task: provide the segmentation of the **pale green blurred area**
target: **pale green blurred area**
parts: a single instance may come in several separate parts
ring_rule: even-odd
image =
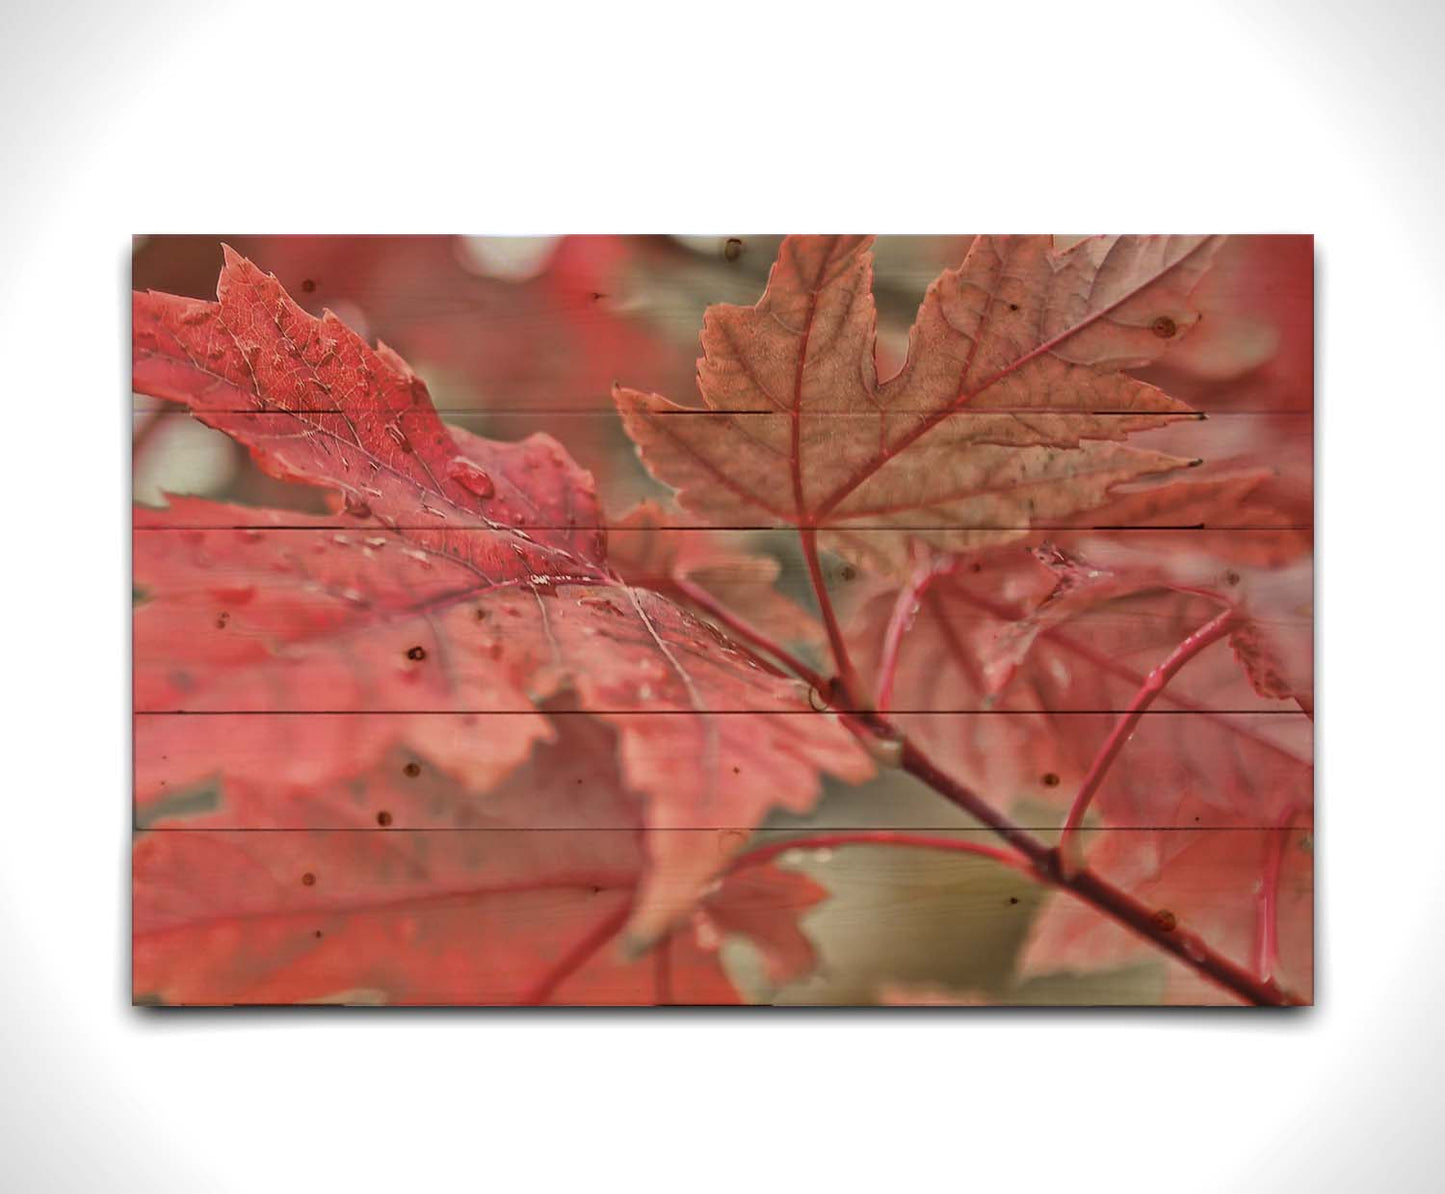
[[[988,860],[914,849],[857,846],[829,851],[802,851],[792,864],[830,891],[830,899],[805,916],[804,925],[819,951],[820,963],[812,977],[776,989],[769,985],[756,955],[745,942],[731,943],[723,956],[735,980],[752,999],[787,1005],[843,1005],[956,1001],[1024,1005],[1158,1005],[1164,994],[1165,964],[1150,962],[1124,969],[1019,978],[1014,970],[1031,923],[1047,900],[1069,897],[1049,893],[1017,872]],[[827,829],[891,827],[936,833],[971,828],[977,824],[906,774],[885,770],[876,780],[853,788],[830,783],[828,793],[810,817],[776,816],[767,821],[768,828]],[[1029,823],[1052,823],[1058,813],[1039,808]]]

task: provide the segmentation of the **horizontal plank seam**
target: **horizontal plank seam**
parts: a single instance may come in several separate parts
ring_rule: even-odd
[[[860,533],[896,533],[900,531],[1072,531],[1076,532],[1103,531],[1176,533],[1181,531],[1247,533],[1277,533],[1314,530],[1314,523],[1293,523],[1284,525],[1132,524],[999,524],[959,523],[937,524],[907,523],[871,525],[842,522],[822,529]],[[349,523],[303,524],[273,524],[259,523],[132,525],[135,533],[156,532],[225,531],[340,532],[448,530],[475,530],[496,535],[497,529],[482,523],[462,523],[439,529],[436,523],[375,527],[354,521]],[[698,532],[729,532],[792,529],[785,524],[755,523],[751,524],[670,524],[658,530]],[[530,533],[542,531],[577,532],[595,530],[651,534],[656,531],[625,524],[528,524],[525,529]],[[167,507],[144,507],[153,510],[163,510]]]
[[[699,711],[712,716],[763,716],[814,717],[819,712],[809,709],[659,709],[635,707],[620,707],[612,709],[544,709],[529,706],[513,709],[396,709],[335,710],[280,709],[195,710],[177,709],[133,709],[134,717],[282,716],[287,717],[320,716],[527,716],[541,713],[548,717],[576,716],[593,717],[614,713],[642,716],[672,716],[695,717]],[[1122,713],[1125,709],[1059,709],[1037,710],[998,709],[909,709],[892,707],[889,715],[974,716],[1101,716]],[[1291,703],[1288,707],[1263,709],[1153,709],[1145,711],[1143,717],[1194,716],[1282,716],[1299,718],[1304,714]],[[827,711],[833,713],[859,713],[867,711],[830,707]]]
[[[415,833],[580,833],[637,834],[637,824],[609,826],[484,826],[412,827],[394,824],[387,826],[220,826],[190,827],[182,825],[144,826],[132,823],[134,833],[234,834],[239,833],[278,833],[285,834],[352,833],[404,834]],[[834,827],[810,825],[782,830],[760,830],[746,825],[730,826],[671,826],[648,829],[648,834],[685,833],[729,833],[744,830],[755,836],[770,835],[867,832],[873,830],[967,834],[993,838],[994,831],[953,825],[932,826],[888,824],[852,824]],[[1249,833],[1278,832],[1280,827],[1276,823],[1259,826],[1151,825],[1110,824],[1089,827],[1082,831],[1086,836],[1112,832]],[[1019,826],[1031,832],[1046,833],[1058,830],[1057,824]],[[859,841],[856,845],[865,846],[875,843]],[[889,844],[888,849],[907,847]]]
[[[1001,407],[961,409],[948,417],[972,418],[1009,414],[1087,417],[1134,417],[1157,416],[1178,422],[1199,421],[1243,417],[1313,417],[1314,409],[1284,408],[1250,408],[1204,411],[1159,411],[1106,408],[1078,408]],[[434,408],[439,416],[470,417],[474,418],[559,416],[596,418],[616,421],[617,411],[601,405],[594,407],[488,407]],[[786,417],[784,413],[770,408],[724,410],[686,409],[650,411],[650,415],[664,418],[755,416]],[[207,409],[207,415],[275,417],[286,417],[287,412],[246,408]],[[190,408],[160,408],[133,405],[133,415],[190,416]],[[873,419],[877,413],[842,408],[810,410],[808,414]],[[934,408],[900,406],[887,408],[889,414],[933,414]],[[307,415],[341,415],[351,413],[341,408],[307,408]]]

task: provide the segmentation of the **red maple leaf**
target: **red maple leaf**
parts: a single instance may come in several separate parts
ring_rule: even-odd
[[[722,879],[647,958],[621,948],[619,938],[648,862],[643,802],[622,782],[614,733],[602,722],[565,705],[550,707],[556,736],[484,793],[397,748],[366,772],[282,793],[261,783],[230,787],[217,807],[178,815],[150,802],[141,808],[154,830],[139,838],[134,856],[134,988],[138,997],[173,1003],[379,1002],[394,1003],[728,1003],[738,999],[717,955],[723,935],[741,932],[761,950],[775,982],[799,976],[813,966],[813,951],[796,920],[824,894],[808,878],[769,866],[750,866]],[[714,833],[707,838],[723,859],[731,848]]]
[[[1117,440],[1191,415],[1188,407],[1122,370],[1154,360],[1197,319],[1186,299],[1217,248],[1217,238],[1091,238],[1059,254],[1048,237],[977,238],[959,269],[946,271],[930,286],[910,336],[908,359],[894,378],[878,381],[869,237],[791,237],[785,240],[761,301],[755,307],[714,306],[706,313],[698,375],[704,408],[684,408],[658,395],[618,387],[614,398],[652,473],[678,490],[682,506],[721,525],[801,527],[826,531],[825,542],[886,565],[903,563],[911,541],[957,551],[1009,539],[1034,524],[1060,524],[1102,503],[1116,485],[1190,464],[1187,459],[1125,447]]]
[[[1148,675],[1184,638],[1219,612],[1218,602],[1205,595],[1106,581],[1080,601],[1058,598],[1059,574],[1025,546],[1010,546],[943,563],[917,597],[903,593],[907,632],[887,665],[889,630],[897,625],[899,594],[887,589],[864,601],[851,627],[856,659],[865,678],[887,670],[896,676],[886,697],[891,718],[961,780],[1008,806],[1026,802],[1068,805],[1113,725]],[[1227,648],[1220,645],[1200,655],[1172,681],[1112,768],[1095,807],[1115,824],[1150,827],[1178,825],[1179,809],[1196,798],[1208,816],[1189,825],[1256,825],[1309,796],[1310,724],[1304,716],[1278,717],[1278,704],[1257,694]]]
[[[364,773],[396,744],[409,747],[458,780],[484,789],[555,732],[535,705],[569,689],[589,713],[616,727],[622,779],[646,799],[645,824],[662,832],[647,839],[650,863],[628,925],[635,941],[653,940],[697,898],[726,861],[704,830],[728,829],[740,843],[771,806],[803,811],[817,798],[820,770],[855,780],[869,771],[867,756],[838,724],[811,711],[798,684],[768,670],[670,600],[620,581],[606,561],[591,479],[543,434],[516,444],[493,443],[443,426],[421,381],[384,345],[373,350],[329,312],[315,320],[289,299],[275,279],[228,251],[215,304],[152,293],[134,296],[134,386],[140,392],[186,404],[200,420],[247,445],[261,468],[276,477],[324,486],[337,496],[335,517],[316,518],[178,499],[167,511],[137,513],[134,573],[146,600],[136,610],[137,791],[143,801],[159,788],[219,776],[228,795],[261,783],[280,795]]]
[[[1257,693],[1268,698],[1295,701],[1307,715],[1313,712],[1313,563],[1302,547],[1308,545],[1309,533],[1292,528],[1274,534],[1252,535],[1251,552],[1241,552],[1238,533],[1213,532],[1167,533],[1149,536],[1144,544],[1094,533],[1071,536],[1071,542],[1096,566],[1106,570],[1116,591],[1138,591],[1164,587],[1180,592],[1201,594],[1234,611],[1235,621],[1228,637],[1237,658]],[[1098,595],[1085,588],[1075,602],[1088,604]]]
[[[463,406],[520,411],[562,408],[580,410],[604,408],[610,381],[625,369],[643,369],[647,377],[687,379],[692,369],[686,343],[675,346],[659,327],[633,313],[635,279],[654,255],[670,262],[683,252],[656,238],[569,235],[544,246],[525,277],[488,269],[469,249],[468,238],[454,236],[284,235],[236,238],[235,245],[251,259],[263,261],[303,309],[318,314],[327,307],[344,314],[347,322],[387,341],[407,358],[450,378]],[[139,269],[153,286],[178,293],[202,295],[214,282],[215,239],[165,237],[141,246]],[[576,420],[584,440],[592,424],[608,435],[611,420]]]

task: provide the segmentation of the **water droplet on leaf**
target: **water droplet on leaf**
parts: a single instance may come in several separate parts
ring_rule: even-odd
[[[447,476],[476,496],[484,499],[492,497],[495,492],[495,486],[490,476],[477,465],[461,457],[451,459],[447,467]]]

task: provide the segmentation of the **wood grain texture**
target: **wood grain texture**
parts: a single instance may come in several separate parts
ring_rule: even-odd
[[[923,309],[936,335],[964,338],[918,373],[908,369],[908,333],[924,289],[942,266],[957,265],[971,238],[884,238],[870,304],[857,286],[834,298],[866,347],[817,364],[824,331],[810,339],[826,276],[756,309],[779,238],[685,251],[667,238],[568,238],[513,280],[487,276],[461,238],[241,238],[258,328],[268,336],[272,270],[291,293],[274,317],[285,338],[270,351],[228,325],[221,365],[152,356],[158,330],[138,320],[138,386],[201,407],[211,427],[167,401],[133,393],[135,1001],[207,1006],[298,1002],[577,1006],[796,1004],[1188,1004],[1239,1002],[1161,942],[1206,944],[1231,966],[1313,998],[1313,458],[1311,239],[1246,236],[1202,245],[1188,278],[1166,286],[1167,311],[1127,297],[1051,339],[1098,303],[1087,286],[1031,316],[1033,297],[1004,262],[987,282],[933,293]],[[929,490],[966,445],[983,462],[935,501],[901,481],[873,517],[840,518],[821,555],[794,524],[850,513],[804,477],[732,518],[689,511],[644,466],[607,395],[618,378],[641,387],[649,432],[708,455],[723,439],[744,445],[720,479],[756,497],[757,468],[850,472],[847,455],[904,452],[914,422],[943,447],[909,458]],[[348,394],[345,361],[312,352],[324,308],[361,333],[355,352],[406,380],[406,419],[426,419],[425,453],[357,430],[319,395]],[[1050,514],[1008,472],[1011,419],[1034,452],[1130,449],[1167,463]],[[1042,842],[1032,862],[1002,848],[978,820],[900,767],[899,742],[872,735],[866,718],[884,717],[938,768]],[[209,297],[219,245],[157,237],[137,259],[137,286]],[[1067,892],[1060,861],[1074,851],[1142,910],[1145,934]],[[1172,677],[1133,724],[1120,724],[1174,649],[1227,605],[1240,619]],[[1129,731],[1073,842],[1051,848],[1107,741]],[[991,353],[1011,376],[1025,332],[1045,377],[1010,405],[993,386]],[[274,399],[291,355],[318,375],[303,403],[306,426]],[[169,329],[186,350],[188,334],[214,318],[176,299]],[[963,394],[978,373],[979,410],[964,403],[940,417],[935,392]],[[684,409],[698,402],[696,364],[728,410]],[[539,471],[565,478],[553,501],[531,499]],[[770,345],[761,369],[737,344],[741,329]],[[648,465],[685,491],[697,478]],[[857,673],[835,680],[840,643]]]
[[[357,759],[371,757],[370,745],[391,732],[390,715],[266,714],[138,714],[135,723],[135,747],[145,769],[145,787],[137,793],[137,827],[185,825],[197,817],[218,828],[476,828],[488,824],[488,799],[415,748],[399,747],[380,754],[373,772],[346,779],[309,782],[304,772],[287,779],[277,778],[276,756],[351,750]],[[1121,809],[1114,824],[1164,828],[1194,828],[1220,806],[1239,799],[1235,787],[1244,780],[1308,801],[1312,726],[1296,712],[1206,714],[1184,711],[1147,713],[1136,733],[1135,750],[1120,766],[1114,787],[1169,787],[1194,800],[1155,801],[1147,813]],[[984,768],[990,795],[1011,804],[1029,800],[1038,806],[1030,827],[1056,828],[1059,804],[1070,799],[1096,746],[1102,744],[1118,717],[1109,713],[1065,713],[1070,751],[1059,751],[997,777]],[[1034,715],[1020,712],[914,713],[900,719],[911,736],[983,755],[1014,750],[1035,728],[1018,723]],[[410,743],[462,739],[483,751],[494,733],[501,749],[510,749],[512,731],[504,715],[410,714],[402,736]],[[759,780],[742,767],[721,777],[718,808],[696,824],[673,829],[732,832],[730,791],[744,793]],[[906,817],[883,805],[869,824],[876,828],[924,828],[956,822],[947,809],[912,810]],[[652,764],[681,773],[696,761],[685,741],[649,736]],[[540,806],[522,821],[521,828],[576,828],[579,818],[567,808]],[[216,770],[223,766],[235,786],[259,789],[255,797],[239,804]],[[633,824],[633,817],[618,811],[612,824],[619,829]],[[584,772],[571,780],[584,792],[590,779]]]

